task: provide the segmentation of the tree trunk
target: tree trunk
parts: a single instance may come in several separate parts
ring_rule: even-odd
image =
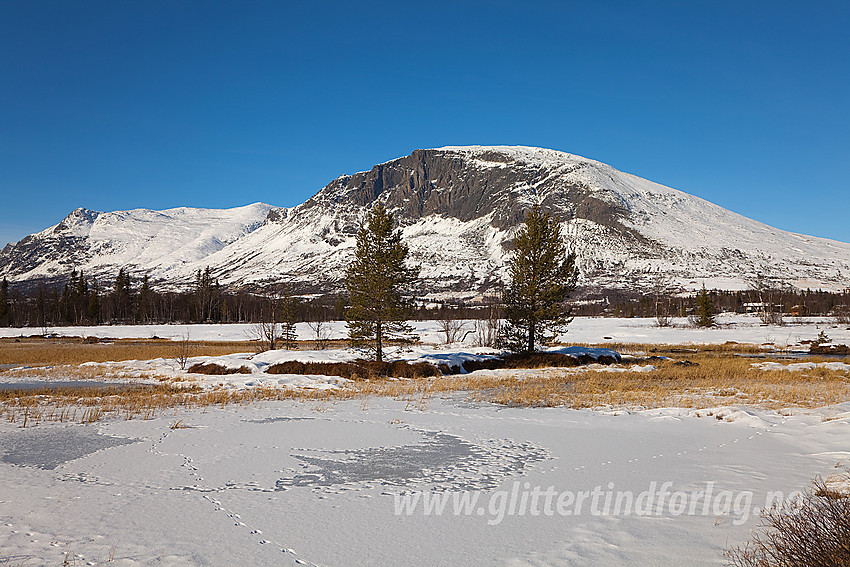
[[[533,319],[529,321],[528,346],[527,350],[530,353],[534,352],[535,348],[535,322]]]
[[[378,363],[383,362],[382,351],[382,332],[381,323],[379,320],[376,324],[376,359]]]

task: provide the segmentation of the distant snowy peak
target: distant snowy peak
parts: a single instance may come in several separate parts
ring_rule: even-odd
[[[91,226],[102,213],[97,211],[89,210],[81,207],[74,210],[57,225],[48,229],[55,233],[63,232],[72,233],[76,231],[83,235],[87,234]]]
[[[619,171],[603,163],[565,152],[520,146],[447,147],[422,150],[334,180],[301,205],[280,209],[263,204],[223,210],[179,208],[159,212],[143,209],[109,213],[77,209],[57,225],[0,251],[0,274],[17,281],[59,278],[75,267],[107,276],[123,265],[175,286],[191,283],[194,272],[209,265],[225,285],[259,287],[287,280],[306,293],[337,292],[354,247],[355,233],[367,210],[378,201],[397,213],[414,262],[421,266],[421,293],[433,297],[474,297],[491,289],[506,278],[505,266],[514,232],[534,203],[562,219],[563,229],[579,259],[580,283],[587,288],[648,289],[662,281],[680,289],[714,288],[741,289],[756,272],[767,275],[778,284],[806,288],[843,289],[850,278],[850,244],[784,232],[729,211],[692,195]]]
[[[273,207],[261,203],[230,209],[207,209],[183,207],[159,211],[140,209],[107,213],[78,208],[56,225],[26,238],[0,252],[0,273],[14,280],[50,279],[65,277],[70,271],[83,269],[88,274],[110,276],[121,267],[161,275],[179,266],[197,262],[255,230],[263,224]]]

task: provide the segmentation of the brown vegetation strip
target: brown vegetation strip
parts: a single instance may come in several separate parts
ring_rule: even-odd
[[[759,360],[733,355],[728,347],[719,352],[701,349],[677,360],[644,360],[639,363],[656,365],[656,370],[649,372],[621,372],[622,368],[607,367],[587,368],[549,368],[534,370],[503,370],[406,381],[374,381],[356,385],[359,395],[380,395],[421,402],[443,393],[465,392],[469,399],[506,405],[527,406],[562,406],[576,408],[616,407],[621,408],[653,408],[673,406],[691,408],[704,408],[728,405],[776,409],[796,406],[810,408],[836,404],[850,400],[850,377],[847,372],[820,368],[799,372],[754,369],[751,365]],[[812,358],[811,362],[836,361],[832,359]]]
[[[799,372],[753,369],[752,364],[760,360],[734,354],[754,352],[754,347],[729,345],[706,347],[644,345],[639,349],[648,355],[671,356],[677,360],[645,358],[638,363],[655,365],[657,369],[649,373],[622,372],[622,367],[511,369],[439,376],[383,377],[381,372],[369,372],[368,379],[356,380],[337,390],[319,390],[261,387],[239,390],[226,389],[202,390],[190,382],[181,384],[163,376],[160,384],[147,389],[130,389],[106,392],[102,390],[89,392],[79,390],[5,393],[0,394],[0,418],[31,423],[46,419],[59,420],[93,421],[107,415],[111,416],[148,418],[169,408],[252,403],[257,401],[290,399],[323,404],[353,398],[362,399],[365,406],[371,396],[388,396],[407,402],[407,408],[423,408],[435,396],[463,394],[468,400],[520,406],[560,406],[576,408],[616,407],[625,408],[685,407],[703,408],[727,405],[777,409],[796,406],[810,408],[850,401],[850,377],[847,372],[820,368]],[[326,374],[308,363],[298,363],[298,368],[285,362],[280,371],[314,374]],[[78,371],[92,371],[92,378],[109,379],[109,369],[82,367]],[[811,358],[811,362],[835,361],[835,358]],[[341,368],[334,367],[334,375],[343,374]],[[386,375],[401,374],[383,370]]]
[[[76,338],[2,338],[0,342],[0,364],[45,365],[80,364],[87,362],[100,362],[134,360],[150,360],[158,358],[176,358],[181,342],[162,339],[131,339],[99,340],[95,342],[90,339]],[[255,342],[233,342],[191,341],[191,356],[219,356],[243,352],[254,352],[256,347]]]
[[[212,375],[246,374],[251,374],[251,369],[246,366],[236,367],[226,367],[222,365],[214,363],[200,363],[190,366],[186,371],[189,373]]]
[[[435,366],[426,362],[411,363],[404,361],[380,362],[359,359],[351,362],[313,362],[287,361],[278,363],[271,366],[265,371],[269,374],[292,374],[338,376],[354,380],[380,378],[420,378],[441,376],[442,372]]]
[[[0,364],[42,365],[79,364],[86,362],[102,362],[132,360],[150,360],[158,358],[177,358],[182,342],[163,339],[99,339],[92,337],[59,337],[55,338],[23,337],[21,338],[0,338]],[[256,341],[189,341],[189,356],[220,356],[237,353],[256,352],[258,345]],[[298,341],[295,346],[299,349],[314,349],[314,341]],[[329,341],[325,346],[340,348],[346,347],[347,343],[343,341]]]

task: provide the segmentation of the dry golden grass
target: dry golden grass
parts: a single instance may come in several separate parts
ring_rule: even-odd
[[[608,348],[623,354],[630,354],[637,353],[645,355],[672,356],[680,357],[691,354],[704,353],[729,354],[757,354],[777,350],[770,344],[760,345],[739,343],[731,341],[723,344],[681,344],[677,345],[646,343],[620,343],[614,342],[602,344],[579,343],[571,344],[566,346],[581,346],[597,348]]]
[[[94,342],[90,338],[70,337],[45,338],[35,337],[25,338],[0,338],[0,364],[17,364],[35,366],[70,364],[81,364],[87,362],[103,362],[133,360],[150,360],[158,358],[177,358],[182,342],[165,339],[105,339]],[[238,353],[252,353],[257,351],[257,343],[252,341],[189,341],[189,356],[220,356]],[[311,349],[315,346],[314,341],[296,341],[295,347],[299,350]],[[326,347],[331,348],[343,348],[349,345],[346,341],[328,341]]]
[[[96,421],[107,415],[124,417],[130,419],[137,417],[150,418],[160,411],[177,406],[188,405],[201,390],[197,387],[180,387],[170,384],[158,384],[137,387],[95,388],[47,388],[23,391],[0,391],[0,417],[24,426],[37,424],[41,421],[77,421],[81,423],[88,423]]]
[[[158,384],[119,388],[49,388],[21,391],[0,391],[0,418],[26,427],[47,421],[90,423],[106,417],[130,419],[150,419],[165,412],[180,408],[201,408],[212,406],[245,405],[266,400],[333,401],[353,398],[357,393],[353,390],[334,391],[260,387],[240,390],[221,388],[204,390],[194,385]]]
[[[19,364],[32,366],[47,365],[81,364],[87,362],[100,362],[134,360],[150,360],[158,358],[176,358],[181,342],[162,339],[118,339],[94,343],[89,343],[80,338],[57,338],[53,339],[35,338],[2,338],[0,342],[0,364]],[[254,352],[256,344],[251,342],[233,342],[191,341],[191,356],[218,356],[243,352]]]
[[[471,398],[500,404],[530,406],[564,406],[578,408],[601,407],[630,407],[653,408],[671,406],[698,408],[726,405],[739,405],[773,409],[794,406],[812,408],[850,400],[850,377],[847,372],[818,368],[803,372],[791,372],[784,370],[763,370],[752,367],[753,359],[731,355],[727,352],[715,353],[703,351],[686,356],[697,366],[680,366],[671,361],[650,361],[658,369],[649,373],[619,372],[611,368],[595,370],[552,369],[542,370],[520,376],[491,373],[480,376],[476,373],[454,377],[444,377],[429,387],[438,391],[453,390],[468,391]],[[812,359],[812,363],[826,360]]]
[[[649,373],[584,372],[576,375],[554,375],[548,378],[537,376],[507,384],[486,396],[489,401],[505,404],[536,405],[563,405],[571,407],[630,407],[653,408],[669,406],[700,408],[722,405],[741,405],[772,409],[792,406],[817,407],[838,403],[850,399],[850,380],[845,373],[818,369],[809,373],[752,369],[749,361],[718,358],[707,360],[701,358],[700,367],[678,367],[669,363],[661,364],[657,371]]]
[[[106,417],[149,418],[174,408],[190,408],[249,404],[266,400],[292,400],[317,403],[317,410],[341,400],[360,399],[364,410],[373,396],[392,397],[406,402],[408,409],[425,408],[433,397],[462,394],[469,400],[521,406],[539,406],[645,408],[669,407],[705,408],[728,405],[776,409],[791,407],[814,408],[850,400],[850,377],[847,372],[820,368],[799,372],[755,369],[752,364],[762,360],[735,355],[757,352],[760,348],[746,345],[690,346],[629,345],[619,347],[623,351],[642,352],[646,356],[664,356],[691,361],[694,365],[677,365],[674,360],[644,359],[638,363],[656,365],[656,370],[646,373],[624,371],[630,364],[613,367],[548,368],[529,370],[478,371],[471,374],[425,378],[377,378],[352,382],[337,390],[320,390],[262,387],[239,390],[226,388],[202,389],[190,382],[179,382],[173,377],[146,375],[160,380],[158,385],[109,391],[76,389],[20,392],[0,392],[0,418],[27,425],[46,420],[91,422]],[[71,366],[26,370],[33,376],[56,372],[56,375],[107,380],[117,377],[116,370],[107,367]],[[809,358],[807,362],[835,362],[836,358]]]
[[[127,381],[149,380],[168,381],[193,381],[197,378],[190,376],[167,376],[151,371],[121,369],[117,367],[82,364],[84,365],[65,364],[53,366],[36,366],[20,368],[12,368],[5,371],[7,375],[22,379],[41,380],[95,380],[107,382],[116,380]]]
[[[731,405],[776,409],[788,407],[820,407],[850,400],[850,377],[847,372],[818,368],[806,371],[762,370],[751,365],[759,359],[736,356],[730,344],[721,349],[701,348],[684,356],[675,354],[696,364],[691,366],[678,365],[673,361],[643,361],[656,366],[657,370],[650,372],[624,372],[616,367],[565,369],[541,369],[533,371],[510,371],[478,372],[465,375],[445,376],[430,380],[380,381],[356,385],[359,395],[382,395],[396,397],[418,405],[435,395],[450,392],[466,392],[468,399],[508,405],[529,406],[563,406],[577,408],[617,407],[626,408],[652,408],[672,406],[692,408],[701,408]],[[660,356],[685,347],[654,347]],[[835,358],[811,358],[807,362],[835,362]],[[743,347],[737,353],[751,353],[751,347]]]
[[[52,388],[18,391],[0,391],[0,418],[24,425],[38,424],[42,420],[92,422],[107,416],[148,419],[171,408],[252,403],[256,401],[290,399],[326,401],[332,398],[345,399],[356,394],[353,390],[335,393],[298,389],[254,388],[246,390],[217,389],[203,390],[193,383],[195,377],[169,376],[136,370],[128,372],[119,367],[83,365],[88,362],[117,362],[129,360],[177,359],[182,343],[161,339],[123,339],[103,341],[69,337],[49,338],[0,338],[0,364],[22,364],[31,368],[6,370],[18,378],[44,379],[116,381],[115,387]],[[231,342],[192,341],[190,356],[216,356],[244,352],[255,352],[256,344],[252,342]],[[158,384],[127,388],[126,381],[157,380]],[[312,341],[304,341],[299,348],[312,348]]]

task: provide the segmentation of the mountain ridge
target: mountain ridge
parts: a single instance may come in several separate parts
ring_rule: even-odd
[[[766,275],[778,285],[839,290],[847,286],[844,274],[850,274],[850,244],[783,231],[727,210],[698,197],[619,171],[605,163],[554,150],[517,146],[448,146],[419,150],[353,174],[339,176],[300,205],[282,208],[259,203],[226,210],[178,208],[159,211],[144,209],[106,213],[77,209],[59,223],[0,250],[0,273],[17,282],[61,275],[75,267],[106,278],[120,267],[131,267],[177,287],[189,284],[195,271],[209,265],[225,285],[259,288],[285,279],[306,294],[341,290],[341,276],[353,248],[355,232],[368,207],[379,200],[396,213],[411,250],[412,260],[422,266],[422,294],[434,297],[478,297],[505,279],[504,263],[512,236],[532,202],[560,216],[564,231],[579,256],[580,284],[588,288],[646,290],[663,278],[673,289],[694,290],[703,284],[720,289],[744,289],[749,278]],[[156,214],[164,214],[171,229],[155,228]],[[121,236],[121,222],[131,236]]]

